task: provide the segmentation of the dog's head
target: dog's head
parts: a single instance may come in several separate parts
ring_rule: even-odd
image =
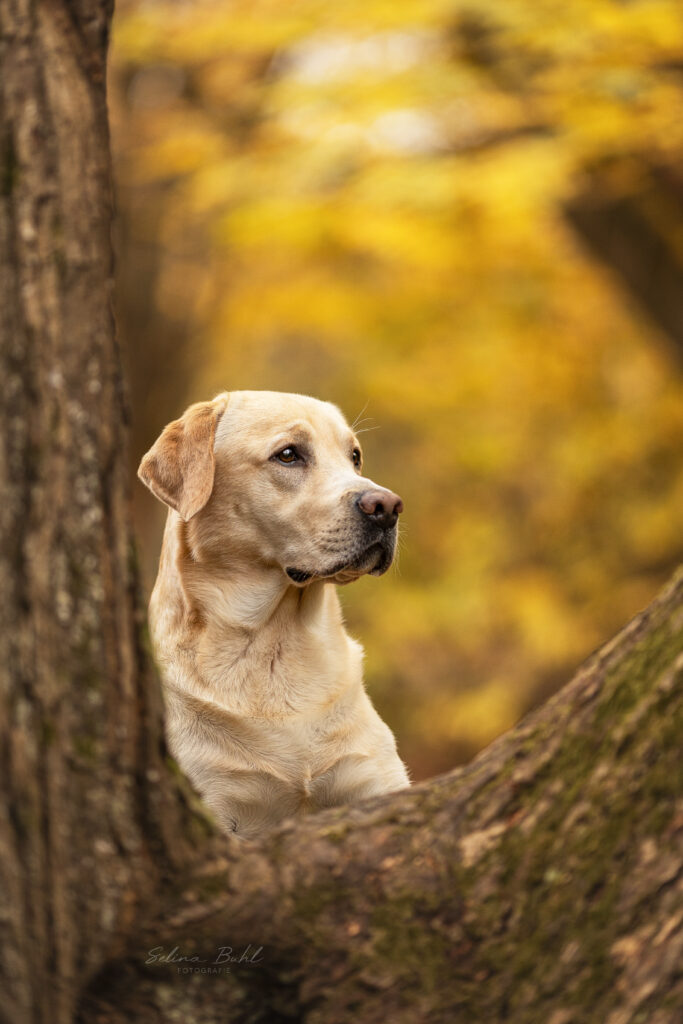
[[[168,425],[140,464],[138,474],[151,491],[190,525],[197,550],[218,561],[247,560],[269,566],[279,566],[294,585],[304,586],[316,578],[346,583],[366,573],[382,575],[392,563],[396,545],[398,517],[403,507],[400,497],[363,476],[361,448],[357,438],[335,405],[305,396],[273,392],[242,391],[222,394],[212,401],[192,405],[181,418]]]

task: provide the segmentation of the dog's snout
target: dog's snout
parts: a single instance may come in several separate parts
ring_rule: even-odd
[[[395,525],[399,515],[403,510],[403,503],[401,498],[396,494],[390,491],[382,489],[377,489],[364,492],[357,498],[357,505],[361,512],[370,518],[372,522],[383,529],[389,529]]]

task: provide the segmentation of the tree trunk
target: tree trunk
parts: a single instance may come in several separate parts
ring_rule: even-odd
[[[0,721],[3,792],[0,808],[1,892],[0,1020],[18,1024],[85,1022],[372,1021],[675,1023],[683,1011],[680,966],[683,951],[681,723],[683,660],[683,578],[589,663],[563,692],[467,767],[404,793],[323,813],[254,845],[218,835],[164,754],[159,687],[141,640],[127,510],[124,403],[111,309],[110,191],[105,100],[105,61],[109,6],[92,0],[3,0],[0,7],[0,350],[3,402],[0,411],[1,548]]]
[[[137,641],[126,492],[125,415],[111,304],[112,282],[110,176],[104,70],[111,4],[89,0],[2,0],[0,7],[0,467],[0,606],[4,612],[0,639],[0,717],[3,799],[0,811],[0,868],[4,953],[0,961],[0,1016],[6,1021],[69,1021],[82,979],[95,968],[120,933],[160,845],[158,831],[170,826],[163,789],[149,783],[162,770],[160,697]]]

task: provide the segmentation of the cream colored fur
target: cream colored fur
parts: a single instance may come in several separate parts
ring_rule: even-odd
[[[370,703],[362,679],[362,647],[345,632],[335,584],[349,582],[366,572],[382,573],[392,559],[395,531],[367,549],[364,520],[355,503],[356,495],[377,488],[353,463],[357,440],[336,406],[307,397],[269,392],[234,392],[191,407],[182,418],[167,427],[140,465],[139,476],[169,508],[157,580],[150,603],[152,639],[163,676],[170,750],[224,828],[246,838],[257,836],[286,818],[405,787],[410,783],[392,734]],[[290,465],[282,463],[279,453],[292,448],[306,456]],[[291,566],[312,576],[294,583],[285,571]]]

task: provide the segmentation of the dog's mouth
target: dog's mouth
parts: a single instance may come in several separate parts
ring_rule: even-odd
[[[286,568],[286,574],[292,581],[298,584],[305,584],[312,578],[314,574],[310,572],[293,568]]]
[[[349,560],[345,560],[326,570],[306,570],[288,566],[285,571],[290,580],[299,586],[303,586],[315,579],[332,581],[338,584],[350,583],[361,576],[367,574],[375,576],[379,576],[386,572],[390,566],[393,559],[394,545],[380,542],[375,542],[367,547],[358,555]]]

